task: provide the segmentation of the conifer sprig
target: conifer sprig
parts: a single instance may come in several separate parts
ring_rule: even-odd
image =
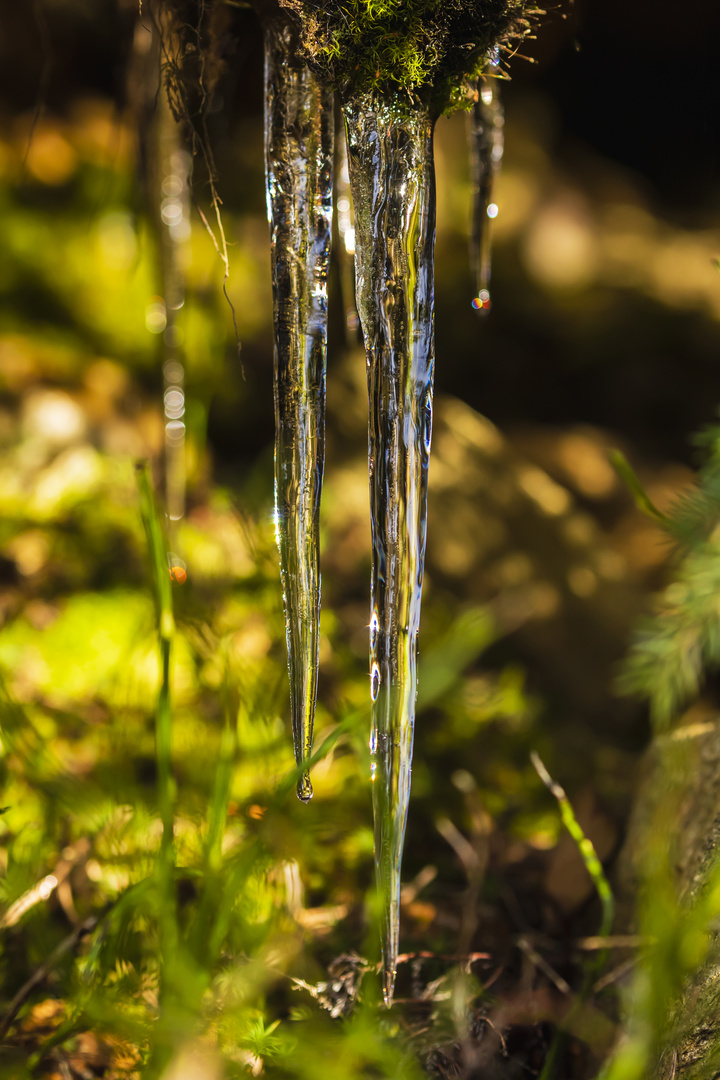
[[[675,545],[675,562],[672,581],[656,600],[654,614],[641,623],[620,680],[621,690],[649,699],[652,719],[658,728],[665,728],[700,691],[706,671],[720,666],[720,424],[714,424],[701,433],[695,441],[706,449],[707,459],[699,471],[695,488],[679,497],[668,513],[657,518],[659,525]]]

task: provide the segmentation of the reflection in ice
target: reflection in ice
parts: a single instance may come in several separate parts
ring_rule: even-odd
[[[337,228],[340,240],[338,255],[343,307],[345,311],[346,342],[349,347],[357,344],[357,334],[359,319],[356,307],[354,261],[356,237],[344,127],[340,127],[337,132],[336,145],[336,188],[337,196],[335,205]]]

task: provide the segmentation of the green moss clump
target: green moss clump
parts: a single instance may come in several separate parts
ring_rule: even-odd
[[[479,76],[489,52],[497,45],[528,35],[534,18],[541,13],[532,0],[321,0],[279,0],[280,7],[287,11],[298,25],[301,54],[318,75],[345,95],[361,92],[389,92],[407,100],[418,96],[431,102],[440,111],[450,111],[464,102],[468,83]]]

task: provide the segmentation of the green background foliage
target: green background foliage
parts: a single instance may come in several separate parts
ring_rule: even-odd
[[[244,349],[240,367],[217,254],[196,218],[188,253],[184,333],[190,497],[185,520],[162,539],[163,515],[136,479],[135,462],[149,459],[160,490],[162,429],[156,240],[141,184],[140,123],[96,73],[70,61],[89,35],[97,51],[114,25],[110,6],[67,2],[47,7],[58,68],[57,93],[34,123],[35,80],[23,99],[17,70],[0,137],[0,740],[0,1025],[4,1017],[0,1076],[156,1075],[385,1078],[540,1070],[552,1046],[557,1076],[595,1076],[617,1038],[623,964],[636,964],[638,1030],[610,1076],[642,1076],[657,1050],[668,1006],[708,949],[706,900],[689,911],[678,903],[659,828],[637,940],[612,945],[606,971],[593,968],[604,910],[583,858],[529,760],[534,749],[566,790],[580,828],[611,875],[633,797],[638,757],[650,734],[642,705],[615,696],[616,677],[636,618],[667,583],[660,615],[633,655],[629,677],[663,717],[685,725],[715,715],[716,687],[700,670],[715,659],[715,434],[695,491],[688,432],[712,420],[717,395],[713,378],[720,342],[715,209],[682,210],[606,154],[558,134],[565,116],[545,83],[508,86],[508,154],[498,200],[493,320],[476,322],[465,249],[469,193],[463,117],[438,123],[438,380],[415,764],[406,858],[398,1006],[388,1016],[379,1008],[368,749],[367,633],[369,554],[364,357],[346,326],[345,263],[333,270],[326,496],[323,511],[324,609],[313,804],[295,800],[279,577],[272,522],[270,289],[263,203],[258,25],[225,4],[218,29],[247,31],[251,57],[217,84],[226,106],[209,116],[230,245],[230,292]],[[639,512],[606,457],[619,444],[671,535]],[[124,68],[135,31],[134,9],[100,56]],[[166,577],[163,542],[188,566],[184,585]],[[17,51],[34,74],[39,43],[32,22]],[[205,207],[207,178],[197,166],[195,197]],[[378,43],[398,12],[377,17]]]

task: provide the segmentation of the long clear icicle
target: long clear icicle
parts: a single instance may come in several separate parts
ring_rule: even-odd
[[[400,871],[409,800],[417,681],[416,656],[425,550],[427,477],[431,435],[434,352],[434,288],[435,190],[433,156],[433,119],[421,108],[409,115],[393,103],[367,96],[345,105],[350,174],[356,221],[356,285],[358,309],[365,339],[370,410],[369,454],[372,548],[370,650],[373,709],[371,744],[377,880],[382,901],[383,988],[386,1005],[392,1004],[399,941]]]
[[[327,280],[331,247],[333,143],[334,127],[332,95],[296,56],[289,27],[270,25],[265,29],[265,149],[268,216],[270,221],[275,337],[275,511],[284,598],[295,762],[302,766],[310,756],[317,691],[320,611],[319,512],[324,462],[325,385],[327,328]],[[312,784],[305,770],[297,786],[298,797],[304,802],[312,798]]]
[[[487,314],[491,305],[490,292],[492,244],[492,223],[497,214],[497,206],[493,200],[493,189],[502,159],[504,147],[504,114],[499,91],[499,63],[494,57],[488,62],[485,73],[478,81],[478,92],[470,122],[470,153],[473,202],[471,245],[472,266],[475,276],[476,295],[472,305],[481,314]]]

